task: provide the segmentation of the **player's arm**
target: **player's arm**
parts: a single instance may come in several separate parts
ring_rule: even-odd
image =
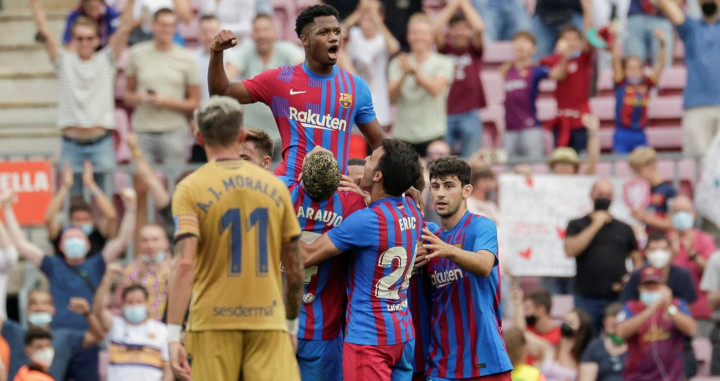
[[[460,3],[460,7],[465,16],[467,21],[470,25],[473,30],[473,33],[471,41],[473,48],[477,50],[481,49],[483,46],[483,36],[485,25],[480,15],[469,0],[461,0],[457,3]]]
[[[653,67],[653,80],[656,84],[658,82],[663,71],[664,71],[667,53],[666,51],[667,49],[665,37],[664,33],[662,29],[659,28],[654,30],[654,37],[658,40],[659,46],[658,53],[655,59],[655,63]]]
[[[124,210],[124,214],[117,237],[114,238],[106,244],[102,251],[103,258],[106,264],[108,264],[116,261],[118,257],[122,254],[127,246],[133,238],[136,221],[136,217],[137,201],[135,191],[131,188],[125,188],[120,193],[123,202]]]
[[[601,151],[601,143],[599,135],[600,121],[597,116],[587,113],[589,114],[583,114],[581,118],[582,122],[586,129],[588,134],[587,145],[587,153],[588,159],[586,167],[584,169],[583,174],[588,175],[595,175],[596,173]]]
[[[102,190],[94,180],[94,170],[92,164],[88,159],[84,163],[82,177],[84,186],[89,190],[93,197],[93,199],[100,212],[101,216],[100,220],[98,224],[98,229],[103,236],[107,238],[114,238],[117,233],[117,213],[110,199],[106,196]]]
[[[286,318],[290,320],[296,319],[299,315],[304,285],[304,268],[302,258],[300,254],[299,243],[299,237],[293,237],[290,241],[283,243],[281,255],[281,263],[283,263],[285,284],[285,296]]]
[[[432,233],[429,229],[424,228],[422,238],[424,242],[423,246],[432,253],[425,257],[429,260],[435,257],[443,257],[448,258],[466,271],[478,276],[485,277],[489,276],[496,262],[496,257],[492,252],[483,249],[473,252],[465,250],[449,244],[443,241]]]
[[[657,5],[656,6],[671,23],[677,26],[684,24],[686,20],[686,16],[683,10],[676,0],[656,0]]]
[[[133,163],[135,166],[136,173],[145,183],[152,198],[153,198],[156,209],[162,209],[171,203],[171,197],[168,191],[156,176],[154,171],[148,162],[144,157],[142,152],[137,145],[137,136],[132,133],[126,136],[125,141],[131,150]]]
[[[175,376],[181,379],[189,379],[190,369],[185,350],[180,343],[180,338],[183,320],[191,299],[196,254],[198,242],[198,237],[193,235],[187,235],[176,241],[174,259],[168,285],[168,308],[167,316],[168,330],[168,339],[171,369]]]
[[[616,83],[620,83],[625,77],[622,60],[622,53],[620,45],[616,38],[611,46],[612,58],[613,81]]]
[[[44,45],[49,57],[53,62],[56,60],[58,52],[58,43],[50,28],[44,9],[40,3],[40,0],[30,0],[31,8],[36,26],[44,39]]]
[[[129,0],[126,6],[126,11],[122,13],[120,20],[120,25],[110,37],[108,43],[113,52],[115,59],[119,58],[122,53],[127,47],[131,32],[135,26],[133,18],[133,11],[136,0]]]
[[[446,43],[444,32],[444,28],[448,25],[449,21],[452,17],[457,11],[463,1],[446,2],[446,5],[440,12],[432,23],[431,26],[431,30],[435,40],[435,43],[438,49],[442,49]]]
[[[582,33],[584,37],[585,32],[589,31],[594,26],[593,11],[593,1],[599,1],[597,0],[581,0],[582,13],[583,21],[583,31]],[[584,43],[583,50],[587,52],[591,51],[592,47],[587,38],[584,38]]]
[[[91,306],[87,299],[80,297],[70,297],[68,309],[72,312],[84,316],[84,317],[88,325],[88,330],[84,332],[82,347],[85,348],[98,344],[104,339],[106,332],[102,330],[101,324],[95,315],[91,313]]]
[[[368,123],[360,124],[356,124],[370,145],[372,150],[377,149],[381,144],[382,140],[386,138],[386,137],[377,119],[375,119]]]
[[[41,248],[27,239],[23,233],[15,215],[12,204],[17,196],[12,192],[5,191],[0,196],[0,202],[3,206],[5,219],[9,235],[15,246],[18,252],[34,265],[39,268],[45,255],[45,254]]]
[[[318,265],[326,260],[338,255],[341,254],[341,250],[338,249],[329,237],[326,232],[311,244],[307,244],[301,241],[300,244],[300,249],[305,268],[312,266]]]
[[[64,201],[67,195],[74,183],[74,174],[70,165],[66,162],[63,167],[62,177],[62,181],[58,189],[52,198],[46,210],[45,217],[45,225],[48,232],[48,237],[50,241],[56,240],[62,228],[62,224],[55,219],[63,207]]]
[[[109,308],[109,303],[111,299],[111,289],[114,282],[122,276],[122,266],[117,263],[112,263],[107,265],[106,271],[94,295],[92,309],[92,314],[97,318],[100,332],[101,332],[103,337],[107,334],[112,327],[113,322],[112,317],[112,313]]]
[[[209,90],[211,95],[221,95],[233,97],[243,104],[253,103],[253,99],[245,87],[242,82],[230,82],[225,72],[223,57],[223,51],[237,45],[237,40],[233,32],[226,30],[222,30],[214,39],[210,49],[211,54],[208,72],[208,82]]]

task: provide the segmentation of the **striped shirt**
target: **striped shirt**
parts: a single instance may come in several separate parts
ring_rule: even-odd
[[[149,316],[155,320],[162,321],[164,314],[167,301],[168,289],[167,287],[170,275],[170,263],[166,260],[150,269],[147,264],[142,266],[137,263],[132,263],[128,264],[123,273],[122,280],[118,289],[118,295],[121,295],[123,289],[133,284],[140,284],[146,288],[149,294],[147,302]],[[118,302],[122,303],[121,298]]]
[[[115,129],[114,109],[115,111],[114,92],[116,69],[116,59],[111,48],[107,47],[93,54],[91,59],[84,61],[78,55],[60,47],[54,64],[58,79],[58,85],[59,91],[57,128],[62,129],[69,127],[81,127],[85,128],[98,127],[109,129]]]

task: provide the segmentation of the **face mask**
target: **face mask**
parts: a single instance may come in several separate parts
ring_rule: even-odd
[[[143,321],[147,318],[147,307],[144,305],[139,305],[135,306],[128,306],[124,307],[123,312],[124,317],[130,322],[135,324],[139,323]]]
[[[703,15],[707,17],[711,17],[715,15],[717,11],[717,4],[713,1],[709,1],[711,2],[706,2],[702,4],[701,3],[701,8]]]
[[[614,334],[608,334],[608,336],[615,345],[620,346],[618,345],[623,345],[626,341],[626,340],[619,337]]]
[[[87,253],[87,247],[85,239],[75,237],[65,240],[65,248],[64,252],[66,256],[72,259],[77,259],[85,257]]]
[[[28,316],[28,322],[33,325],[40,327],[46,326],[52,322],[53,317],[50,313],[46,312],[41,312],[39,313],[30,313]]]
[[[608,210],[610,206],[611,203],[611,199],[607,198],[598,198],[594,200],[594,210]]]
[[[80,228],[85,234],[89,236],[92,232],[94,229],[93,225],[90,223],[85,223],[80,226]]]
[[[36,351],[32,356],[32,362],[44,368],[49,368],[53,361],[55,352],[53,348],[47,348]]]
[[[166,255],[164,251],[160,251],[155,258],[153,258],[148,255],[143,255],[143,259],[146,263],[150,264],[154,264],[162,262],[165,259]]]
[[[570,60],[578,58],[581,55],[582,51],[580,50],[578,50],[574,52],[566,59]]]
[[[673,214],[672,221],[674,228],[680,231],[685,231],[689,230],[693,227],[694,221],[692,214],[688,212],[684,211],[680,211]]]
[[[659,298],[661,297],[661,293],[658,291],[654,292],[648,291],[641,291],[640,294],[640,300],[645,306],[649,306],[650,305]]]
[[[534,326],[537,322],[538,318],[534,315],[530,315],[525,317],[526,323],[526,325],[530,327]]]
[[[561,336],[567,338],[573,338],[575,335],[575,330],[574,330],[566,323],[562,323],[561,328]]]
[[[665,267],[670,262],[671,254],[668,250],[656,249],[658,250],[653,250],[647,253],[647,259],[649,264],[654,267],[659,269]]]

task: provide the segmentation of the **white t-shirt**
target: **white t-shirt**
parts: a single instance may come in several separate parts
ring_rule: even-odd
[[[377,119],[380,125],[387,126],[391,124],[391,117],[387,78],[387,67],[389,59],[388,48],[382,33],[378,32],[373,38],[368,39],[363,35],[362,30],[358,27],[352,27],[349,32],[349,42],[347,47],[347,51],[357,72],[366,82],[370,90]]]
[[[700,290],[708,292],[716,291],[720,290],[720,251],[713,254],[708,261],[701,281],[699,286]],[[715,310],[712,315],[712,319],[720,323],[720,310]]]
[[[106,338],[108,351],[110,356],[110,364],[108,370],[108,381],[162,381],[164,363],[169,361],[169,355],[166,324],[150,319],[139,325],[130,324],[123,318],[115,316],[113,320],[113,325]]]
[[[206,15],[214,15],[220,20],[223,29],[228,29],[235,33],[239,43],[244,41],[250,35],[252,28],[252,21],[256,14],[256,0],[203,0],[201,4],[201,14]]]
[[[115,109],[114,90],[116,71],[116,59],[111,48],[107,47],[93,54],[92,58],[86,61],[80,59],[78,55],[63,48],[59,48],[54,64],[58,79],[59,94],[58,103],[58,115],[57,126],[61,129],[68,127],[103,127],[109,129],[115,129],[114,111]]]
[[[6,250],[0,249],[0,317],[3,321],[7,320],[6,306],[7,286],[9,273],[18,261],[18,252],[14,246],[12,246]]]

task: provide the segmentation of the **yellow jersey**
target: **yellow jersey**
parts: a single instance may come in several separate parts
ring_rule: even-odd
[[[179,183],[173,196],[172,207],[175,224],[175,242],[187,236],[198,236],[198,241],[188,331],[223,330],[287,330],[280,260],[282,244],[300,235],[301,231],[287,187],[271,173],[251,163],[240,160],[216,161],[212,160]]]

